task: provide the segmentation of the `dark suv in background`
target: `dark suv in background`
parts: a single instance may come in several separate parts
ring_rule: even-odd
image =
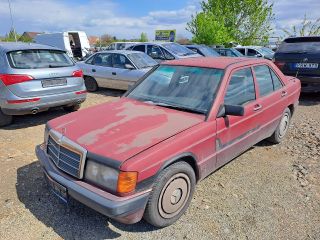
[[[301,80],[303,92],[320,92],[320,67],[319,69],[320,61],[320,36],[316,36],[312,37],[300,37],[288,38],[283,41],[276,52],[273,61],[285,75],[293,76],[297,76]]]

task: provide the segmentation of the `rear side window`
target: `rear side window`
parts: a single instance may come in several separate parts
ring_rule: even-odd
[[[255,89],[254,85],[254,81],[251,69],[249,68],[245,68],[247,69],[242,69],[237,71],[232,74],[227,91],[225,96],[224,103],[228,105],[243,105],[247,103],[256,99]]]
[[[94,59],[93,62],[94,66],[95,65],[107,67],[112,67],[112,54],[110,53],[100,53],[102,54],[97,54]]]
[[[253,67],[256,77],[259,88],[260,94],[260,96],[265,96],[269,94],[274,91],[273,80],[271,76],[269,67],[265,65],[260,65],[262,66],[255,66]]]
[[[32,69],[49,68],[66,67],[73,66],[74,62],[68,57],[66,53],[62,51],[50,50],[20,50],[18,51],[9,52],[7,55],[9,62],[12,68],[25,69]]]
[[[132,50],[135,51],[139,51],[145,53],[145,45],[136,45],[138,46],[134,46]]]

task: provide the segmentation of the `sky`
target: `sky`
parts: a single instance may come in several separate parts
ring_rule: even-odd
[[[84,31],[89,35],[98,35],[109,34],[118,38],[124,38],[128,39],[140,37],[141,32],[146,32],[149,38],[153,40],[155,29],[177,29],[177,36],[191,38],[192,35],[186,30],[186,23],[191,20],[191,15],[200,11],[200,7],[199,0],[11,0],[14,25],[17,32],[21,34],[25,31],[38,32],[58,32],[72,30]],[[281,28],[290,28],[295,24],[299,24],[302,20],[305,13],[309,18],[314,20],[320,17],[320,0],[268,0],[274,3],[275,20],[273,23],[275,30],[274,36],[282,34]],[[8,0],[0,0],[0,36],[5,35],[11,28],[10,14],[8,4]]]

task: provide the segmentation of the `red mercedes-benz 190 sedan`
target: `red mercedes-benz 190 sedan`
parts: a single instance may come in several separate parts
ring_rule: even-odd
[[[267,139],[274,143],[278,143],[282,141],[288,129],[293,114],[297,105],[301,87],[298,78],[284,76],[270,60],[241,58],[194,58],[183,60],[165,62],[156,67],[121,98],[115,101],[99,105],[52,120],[46,125],[45,142],[36,148],[36,152],[52,191],[65,202],[71,197],[107,216],[125,223],[136,223],[143,217],[152,225],[162,227],[172,224],[186,211],[194,193],[196,183],[262,140]]]

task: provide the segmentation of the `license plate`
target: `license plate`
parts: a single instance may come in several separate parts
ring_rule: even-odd
[[[317,69],[318,67],[318,63],[296,63],[295,66],[295,68],[300,69]]]
[[[44,174],[45,178],[51,192],[55,195],[61,200],[65,203],[69,202],[68,201],[68,197],[67,188],[63,186],[54,180],[45,173]]]
[[[45,88],[58,86],[62,86],[67,85],[67,79],[65,78],[60,78],[56,79],[49,79],[40,81],[42,82],[42,87]]]

